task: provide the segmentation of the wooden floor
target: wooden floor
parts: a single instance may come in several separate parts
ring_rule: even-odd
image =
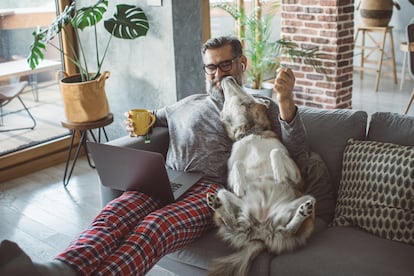
[[[9,239],[18,242],[25,251],[36,261],[50,260],[68,244],[78,234],[80,230],[85,228],[98,212],[100,208],[99,183],[97,173],[89,167],[87,161],[82,159],[76,165],[75,172],[66,190],[62,183],[64,163],[5,183],[0,184],[0,216],[1,220],[0,239]]]
[[[49,260],[66,247],[70,240],[74,239],[81,230],[85,228],[99,211],[101,206],[100,200],[99,181],[95,170],[90,169],[85,159],[80,159],[67,189],[63,187],[62,182],[64,163],[32,174],[0,184],[0,240],[9,239],[18,242],[23,249],[36,261],[45,261]],[[403,91],[399,91],[399,85],[394,85],[387,77],[381,80],[379,92],[373,92],[374,77],[366,76],[362,83],[356,74],[354,83],[353,108],[366,110],[370,114],[376,111],[388,111],[402,113],[414,85],[414,81],[406,80]],[[152,275],[172,275],[156,272]],[[409,114],[414,116],[414,105]]]

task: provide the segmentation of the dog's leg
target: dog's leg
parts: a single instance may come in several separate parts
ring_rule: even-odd
[[[217,197],[220,201],[222,203],[222,207],[227,213],[231,214],[235,217],[237,216],[240,211],[240,208],[243,202],[241,199],[231,192],[227,190],[223,189],[220,189],[217,193]]]
[[[298,207],[293,217],[286,226],[285,230],[293,234],[296,233],[302,224],[304,220],[311,216],[314,212],[315,199],[313,197],[309,196],[304,196],[300,198],[294,203],[301,202],[302,202]]]
[[[301,180],[300,172],[295,163],[285,152],[279,149],[273,149],[270,153],[271,164],[275,181],[278,184],[290,182],[299,183]]]
[[[207,193],[207,203],[216,213],[216,217],[220,219],[223,224],[229,228],[233,228],[237,226],[239,213],[240,213],[240,207],[243,201],[232,193],[224,189],[220,189],[217,194]]]
[[[245,169],[243,163],[237,160],[233,164],[229,173],[228,180],[228,184],[231,189],[236,196],[241,197],[245,195],[247,188]]]

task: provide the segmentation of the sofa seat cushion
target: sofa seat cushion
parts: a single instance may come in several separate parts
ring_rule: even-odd
[[[316,234],[311,240],[310,238],[308,245],[303,248],[291,253],[283,254],[272,259],[271,266],[272,275],[281,275],[288,276],[292,275],[323,276],[341,275],[366,276],[378,276],[382,275],[405,276],[411,275],[414,270],[414,262],[411,260],[414,255],[414,246],[383,239],[353,227],[332,227]]]
[[[371,141],[358,141],[350,140],[344,152],[343,170],[333,224],[341,226],[357,226],[371,233],[381,237],[414,245],[414,147]]]
[[[207,270],[210,266],[213,260],[225,256],[232,254],[234,250],[221,240],[216,233],[216,229],[212,229],[194,242],[183,249],[167,255],[168,258],[180,263]],[[252,270],[261,273],[258,275],[267,275],[266,271],[268,270],[270,260],[273,258],[273,255],[265,252],[256,258],[252,266]],[[314,235],[326,229],[328,224],[319,218],[315,218],[315,226]],[[170,269],[167,266],[166,269]]]

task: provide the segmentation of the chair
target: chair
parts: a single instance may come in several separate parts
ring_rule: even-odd
[[[414,80],[414,45],[414,23],[412,23],[407,26],[407,37],[408,51],[409,59],[408,57],[409,71],[410,75],[413,80]],[[405,110],[404,114],[407,114],[414,99],[414,89],[413,89],[407,106]]]
[[[25,82],[20,82],[0,87],[0,126],[3,126],[3,107],[10,103],[15,97],[19,100],[30,117],[33,123],[31,126],[18,128],[6,129],[0,129],[0,132],[29,129],[34,129],[36,125],[36,122],[34,118],[22,100],[19,95],[23,92],[24,88],[28,85],[27,81],[23,81]]]
[[[381,27],[362,26],[358,26],[355,33],[354,44],[355,42],[355,49],[360,49],[361,51],[360,66],[354,66],[354,70],[360,71],[360,78],[362,81],[363,77],[364,71],[371,71],[376,73],[375,91],[377,92],[379,87],[383,65],[385,66],[392,67],[392,71],[394,83],[397,84],[397,78],[395,58],[393,35],[393,26]],[[387,36],[389,40],[390,51],[385,49]],[[366,65],[372,65],[376,65],[375,68],[366,66]],[[374,54],[378,54],[379,58],[374,58]],[[358,39],[360,32],[361,34],[361,39]]]

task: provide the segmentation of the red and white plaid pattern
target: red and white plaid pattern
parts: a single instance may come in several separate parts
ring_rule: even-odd
[[[207,192],[215,193],[220,186],[215,184],[197,183],[178,201],[159,209],[161,203],[142,193],[134,191],[125,192],[118,198],[110,202],[95,219],[89,228],[82,232],[77,240],[73,241],[65,251],[55,258],[68,264],[82,275],[144,275],[160,258],[169,253],[179,249],[192,242],[212,226],[212,214],[205,200]]]

